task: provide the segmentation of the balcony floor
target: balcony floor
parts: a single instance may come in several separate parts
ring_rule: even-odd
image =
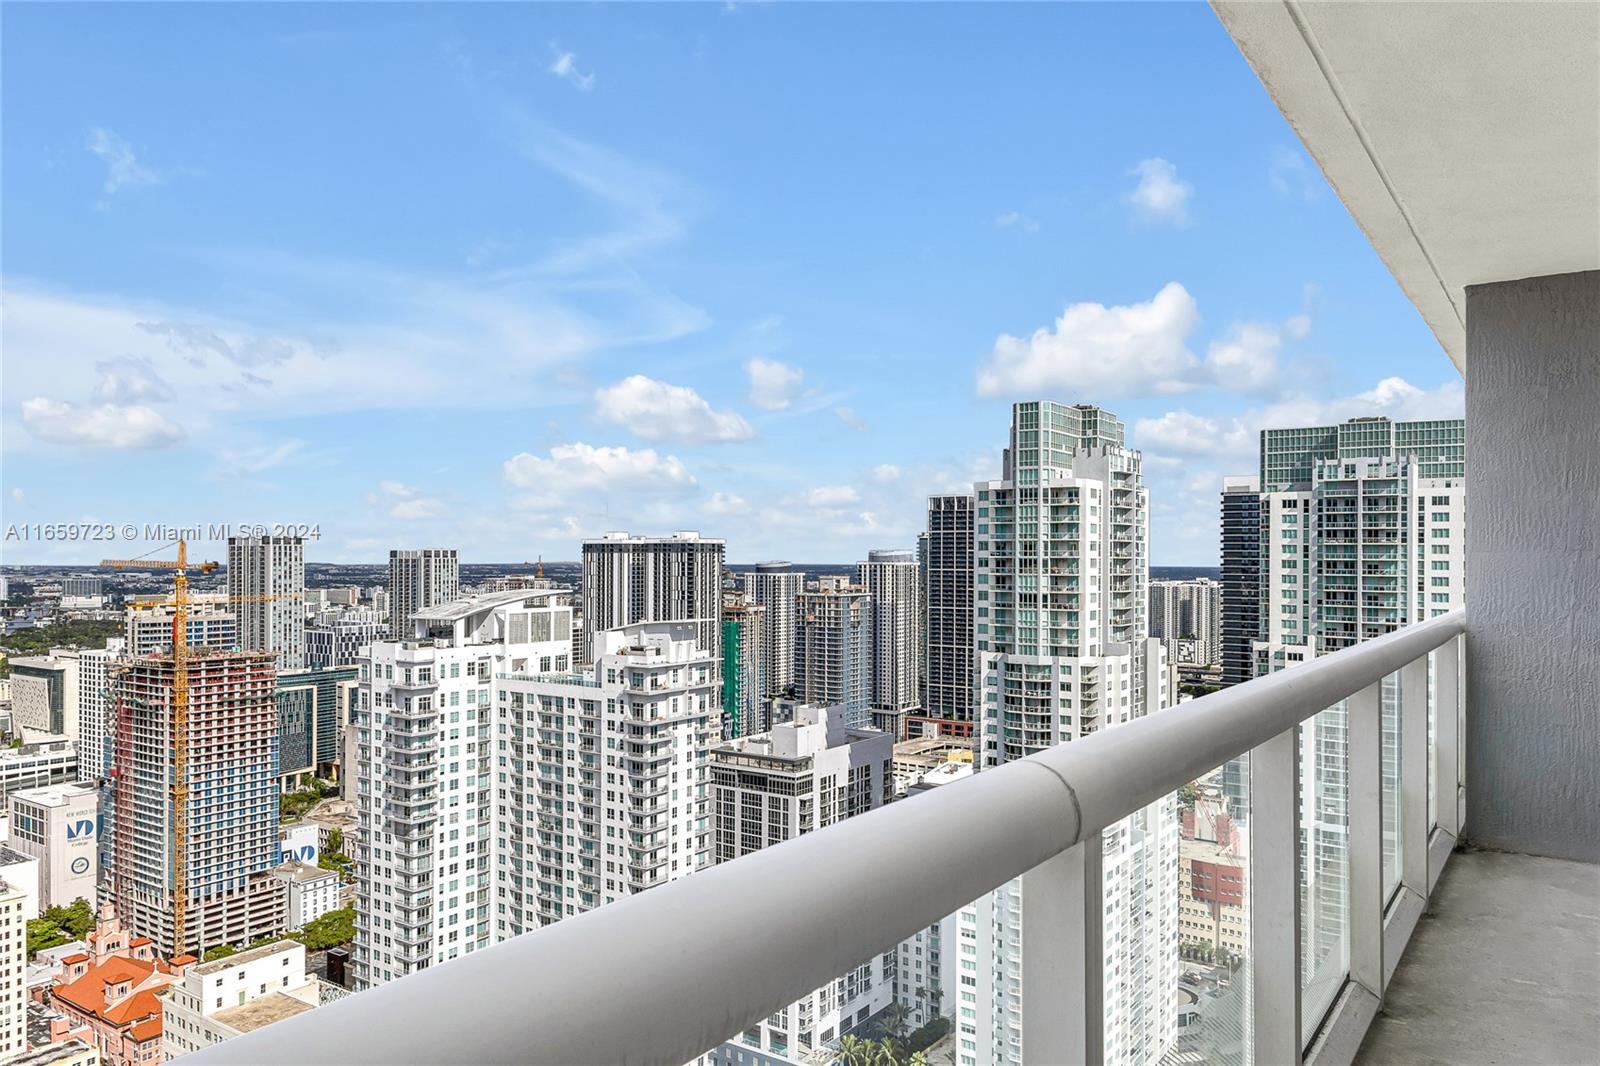
[[[1361,1066],[1400,1066],[1404,1064],[1575,1064],[1600,1062],[1600,866],[1547,858],[1464,849],[1455,854],[1437,885],[1428,911],[1421,918],[1390,985],[1384,1009],[1370,1029],[1355,1062]]]

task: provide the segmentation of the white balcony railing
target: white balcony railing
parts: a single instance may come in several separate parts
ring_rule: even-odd
[[[1234,758],[1249,753],[1249,991],[1245,1014],[1255,1063],[1331,1065],[1351,1061],[1459,830],[1463,612],[1459,611],[991,770],[656,888],[214,1046],[186,1059],[198,1065],[259,1063],[685,1063],[1014,878],[1023,877],[1023,1038],[1028,1062],[1098,1062],[1103,1060],[1100,831]],[[1348,847],[1348,962],[1327,1010],[1302,1020],[1300,724],[1346,699]],[[1383,682],[1398,672],[1398,790],[1398,811],[1385,812]],[[1398,876],[1385,881],[1385,813]]]

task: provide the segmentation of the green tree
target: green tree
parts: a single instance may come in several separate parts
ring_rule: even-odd
[[[309,951],[319,951],[342,945],[353,940],[355,933],[355,911],[353,907],[346,907],[323,915],[307,923],[297,936]]]
[[[30,957],[39,951],[69,943],[72,938],[54,922],[47,917],[41,917],[27,921],[27,951]]]
[[[333,828],[329,830],[328,837],[327,850],[336,853],[343,853],[344,834],[341,828]]]
[[[63,920],[59,923],[70,935],[72,939],[83,939],[96,923],[96,917],[93,909],[87,900],[80,897],[63,910]]]
[[[234,946],[230,944],[222,944],[209,949],[204,953],[202,961],[208,962],[228,957],[237,953],[238,949]]]

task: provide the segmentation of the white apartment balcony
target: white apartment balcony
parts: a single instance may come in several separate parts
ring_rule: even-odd
[[[994,977],[1021,988],[1021,1014],[994,1021],[1027,1063],[1106,1062],[1104,940],[1140,929],[1104,930],[1101,831],[1229,761],[1248,755],[1247,962],[1231,992],[1241,1001],[1235,1043],[1201,1059],[1262,1064],[1596,1062],[1600,1017],[1600,434],[1600,4],[1310,4],[1288,1],[1215,5],[1224,25],[1467,381],[1468,610],[1417,623],[1150,717],[1134,720],[672,882],[197,1053],[193,1063],[686,1063],[1011,880],[1022,878],[1023,957],[995,963]],[[1325,736],[1342,783],[1327,803],[1303,804],[1304,739]],[[1312,887],[1301,882],[1318,858],[1331,819],[1344,854],[1337,874]],[[626,766],[638,772],[655,760],[637,743]],[[1346,712],[1331,730],[1315,717],[1337,704]]]

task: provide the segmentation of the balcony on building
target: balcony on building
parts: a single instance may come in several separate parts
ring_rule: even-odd
[[[1246,1007],[1229,1060],[1263,1064],[1596,1062],[1600,1049],[1600,479],[1600,4],[1320,4],[1273,0],[1213,4],[1227,32],[1466,382],[1469,595],[1465,611],[1430,619],[804,835],[202,1051],[194,1063],[689,1062],[1002,884],[1022,879],[1022,961],[995,980],[1021,980],[1021,1057],[1028,1062],[1106,1062],[1098,834],[1145,804],[1240,756],[1249,755],[1249,976],[1236,991]],[[1343,702],[1347,713],[1348,878],[1334,901],[1302,899],[1298,738],[1318,711]],[[1301,933],[1330,904],[1347,922],[1340,954],[1308,964]],[[1380,710],[1394,707],[1398,772],[1387,788]],[[630,875],[642,880],[654,859],[632,851]],[[644,770],[650,753],[633,744],[629,769]]]

